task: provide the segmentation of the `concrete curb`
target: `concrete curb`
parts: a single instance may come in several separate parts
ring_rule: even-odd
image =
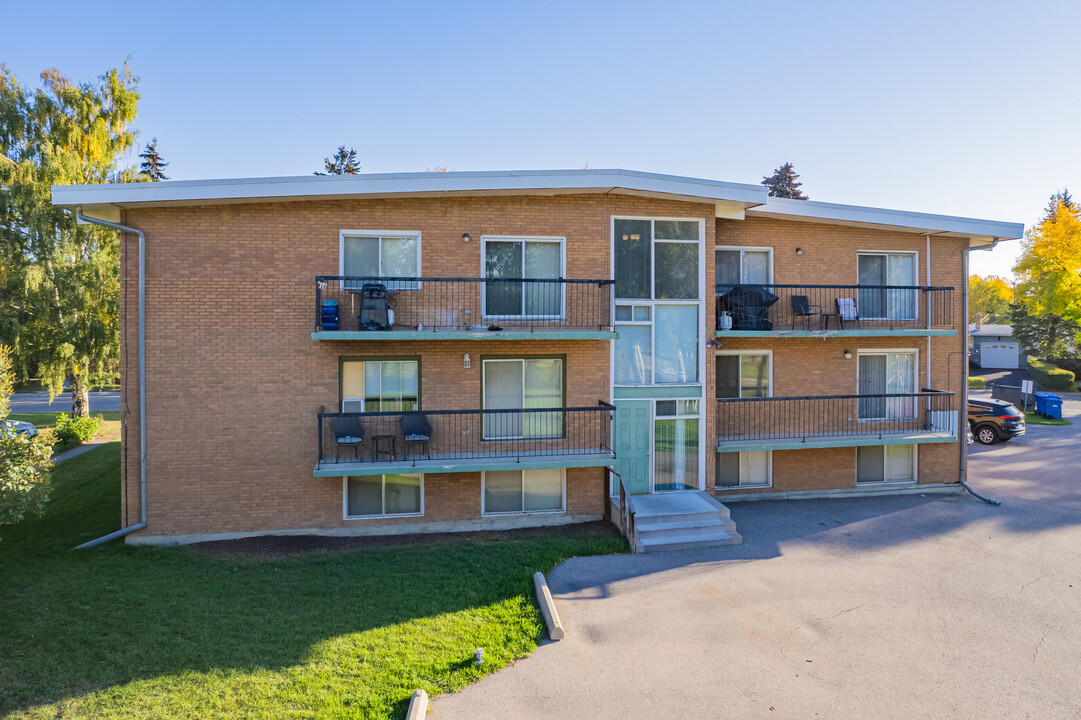
[[[422,689],[417,689],[414,693],[410,701],[407,713],[406,720],[422,720],[426,715],[428,703],[428,694]]]
[[[538,602],[547,626],[550,639],[555,640],[562,640],[565,636],[565,632],[560,620],[544,575],[538,571],[533,575]]]

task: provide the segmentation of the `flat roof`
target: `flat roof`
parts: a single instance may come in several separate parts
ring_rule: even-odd
[[[765,186],[617,169],[592,169],[584,170],[554,170],[405,173],[247,178],[55,186],[51,189],[53,205],[69,209],[81,208],[91,216],[115,216],[119,208],[294,201],[337,198],[378,198],[414,196],[547,195],[593,193],[624,194],[714,204],[717,217],[736,219],[758,217],[871,227],[937,235],[963,236],[978,239],[1015,239],[1023,236],[1024,224],[769,197]]]

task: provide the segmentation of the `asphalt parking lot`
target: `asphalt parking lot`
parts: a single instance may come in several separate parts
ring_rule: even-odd
[[[1064,402],[1065,427],[1030,425],[1026,437],[992,446],[971,445],[969,481],[979,490],[1004,502],[996,508],[966,495],[935,495],[737,504],[731,512],[744,539],[743,546],[679,553],[571,559],[548,578],[567,632],[566,640],[541,646],[532,656],[456,694],[435,699],[431,718],[567,717],[584,718],[724,717],[729,718],[972,718],[1081,717],[1081,400],[1071,397]]]

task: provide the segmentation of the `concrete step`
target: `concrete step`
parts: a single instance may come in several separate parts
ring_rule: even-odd
[[[706,510],[699,512],[652,514],[635,512],[636,524],[642,525],[653,524],[661,524],[685,521],[702,521],[715,520],[722,517],[726,519],[730,516],[726,514],[722,516],[719,512],[711,510]]]
[[[639,523],[635,525],[639,538],[651,538],[681,536],[697,534],[709,534],[717,531],[734,532],[736,528],[735,523],[729,518],[720,519],[715,517],[710,519],[698,520],[683,520],[676,522],[654,523]]]
[[[636,552],[652,552],[686,550],[738,544],[742,544],[742,537],[736,532],[715,531],[710,533],[672,536],[655,538],[639,538],[636,547]]]

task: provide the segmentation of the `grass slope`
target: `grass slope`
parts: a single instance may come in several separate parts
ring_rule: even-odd
[[[1070,421],[1063,419],[1051,419],[1038,414],[1034,411],[1028,411],[1024,413],[1025,415],[1025,421],[1027,425],[1051,425],[1058,426],[1071,425]]]
[[[111,443],[57,466],[47,515],[4,530],[0,544],[0,716],[13,718],[92,717],[173,718],[260,717],[310,718],[404,717],[410,693],[419,686],[433,695],[456,690],[532,651],[542,636],[543,623],[532,599],[531,572],[547,571],[565,556],[619,552],[626,546],[613,537],[552,537],[311,553],[273,560],[207,555],[184,548],[134,548],[118,543],[73,553],[70,547],[119,527],[119,443]],[[471,653],[484,646],[486,663],[475,668]]]

